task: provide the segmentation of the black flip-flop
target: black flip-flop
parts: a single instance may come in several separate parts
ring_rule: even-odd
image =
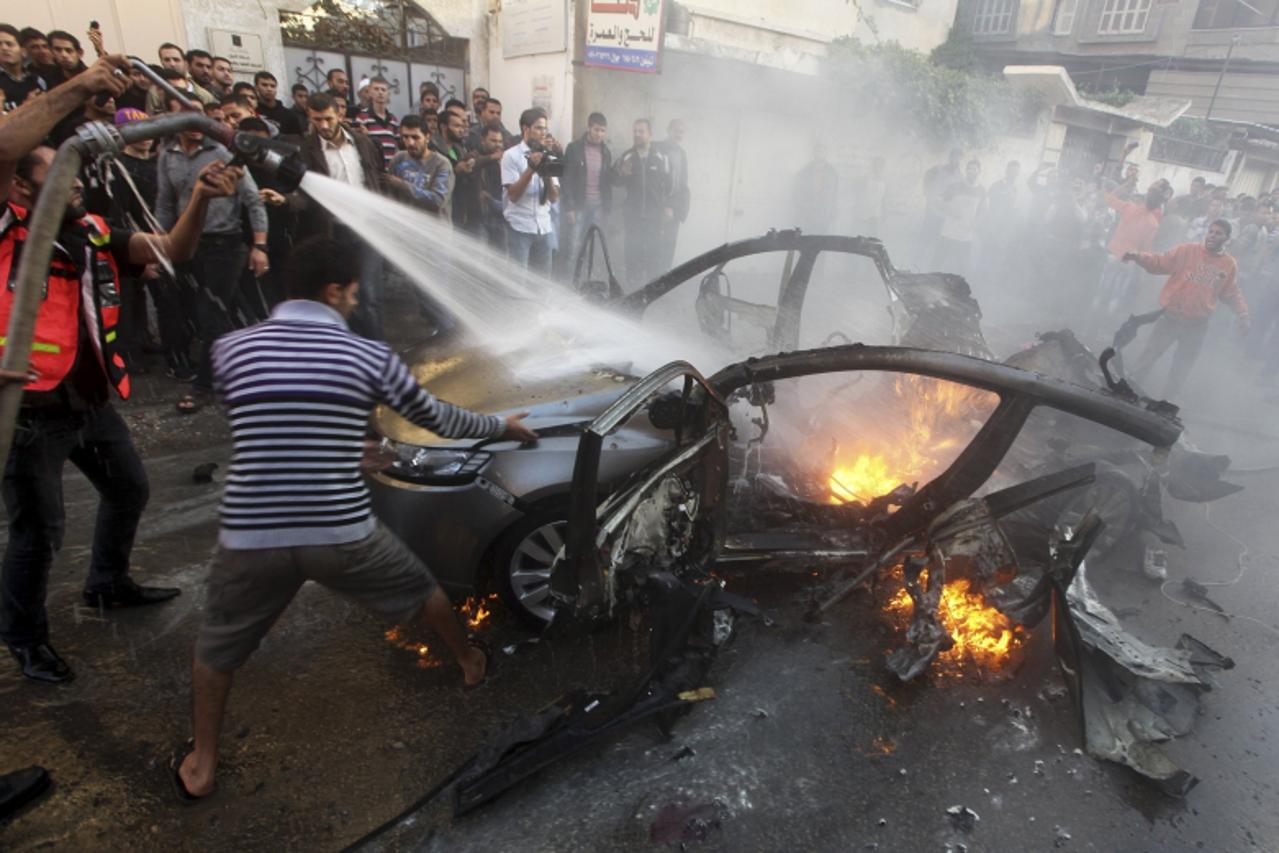
[[[468,643],[469,645],[480,650],[484,654],[486,661],[485,675],[480,681],[469,685],[464,683],[462,689],[464,693],[469,693],[474,691],[487,685],[493,670],[495,660],[492,647],[482,640],[476,637],[468,637]]]
[[[17,814],[29,804],[41,797],[50,788],[52,783],[49,774],[43,767],[34,766],[0,775],[0,824]]]
[[[187,747],[180,751],[175,751],[170,761],[171,779],[175,793],[182,805],[187,806],[195,805],[205,801],[212,797],[216,790],[205,796],[196,796],[187,789],[180,775],[180,768],[185,758],[193,752],[192,744],[188,743]]]

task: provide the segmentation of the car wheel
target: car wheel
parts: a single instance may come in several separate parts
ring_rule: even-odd
[[[566,510],[561,507],[532,514],[516,524],[502,536],[494,552],[494,578],[499,593],[512,612],[529,627],[541,630],[554,616],[550,595],[550,575],[556,556],[563,545],[567,527]]]
[[[1077,527],[1089,510],[1096,510],[1105,524],[1088,556],[1099,563],[1114,554],[1134,527],[1138,516],[1139,497],[1137,489],[1130,479],[1119,471],[1100,469],[1093,483],[1078,493],[1072,496],[1057,517],[1057,526]]]

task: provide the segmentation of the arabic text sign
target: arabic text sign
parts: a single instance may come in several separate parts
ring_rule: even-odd
[[[589,0],[587,24],[585,65],[651,73],[658,72],[665,0]]]

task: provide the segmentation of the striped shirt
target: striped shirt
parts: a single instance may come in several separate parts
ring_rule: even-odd
[[[387,344],[368,340],[350,332],[340,314],[321,302],[291,299],[280,304],[266,322],[222,336],[213,346],[214,383],[224,402],[233,433],[233,455],[221,506],[220,544],[230,550],[338,544],[367,538],[375,528],[370,496],[361,476],[363,442],[372,408],[383,402],[414,423],[447,438],[498,437],[506,427],[501,417],[477,414],[436,399],[420,386]]]
[[[388,110],[384,118],[380,118],[369,109],[361,109],[357,115],[356,122],[364,128],[371,140],[379,145],[383,153],[385,167],[399,150],[399,132],[400,122],[398,118]]]

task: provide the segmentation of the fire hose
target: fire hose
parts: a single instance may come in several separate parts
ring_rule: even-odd
[[[181,112],[116,127],[99,121],[82,125],[75,136],[63,142],[50,166],[39,198],[27,223],[27,234],[15,280],[11,313],[0,368],[21,373],[28,371],[37,316],[57,234],[61,230],[67,203],[77,176],[85,159],[119,152],[125,145],[186,131],[199,131],[223,144],[236,156],[233,162],[260,167],[282,178],[288,191],[296,188],[306,170],[295,148],[234,130],[198,112]],[[13,382],[0,387],[0,460],[8,459],[24,386]],[[167,81],[158,81],[171,91]]]

